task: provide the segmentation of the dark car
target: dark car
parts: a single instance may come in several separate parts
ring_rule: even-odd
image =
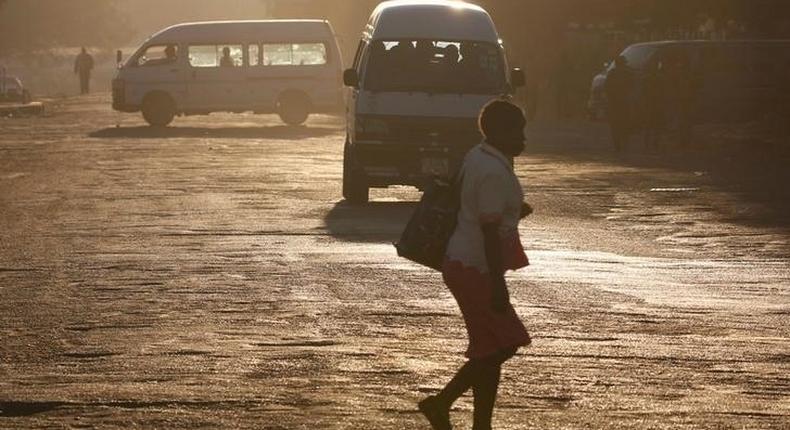
[[[664,75],[664,87],[670,94],[680,79],[690,82],[691,118],[696,123],[755,119],[765,115],[786,112],[790,104],[790,84],[787,78],[790,73],[790,40],[756,40],[751,41],[669,41],[642,43],[629,46],[620,54],[625,57],[634,77],[630,100],[634,105],[632,111],[637,113],[646,102],[642,98],[646,74],[651,70],[656,70],[668,64],[685,63],[686,76],[668,74]],[[606,76],[613,66],[609,66],[593,79],[588,106],[591,115],[599,119],[606,111],[605,83]],[[666,109],[672,109],[671,103]]]

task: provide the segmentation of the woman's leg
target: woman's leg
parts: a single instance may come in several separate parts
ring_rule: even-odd
[[[515,355],[516,349],[515,348],[502,351],[490,360],[486,360],[478,371],[478,375],[473,386],[474,404],[474,409],[473,430],[490,430],[492,425],[493,410],[495,405],[497,394],[501,376],[501,367],[503,363]]]
[[[460,368],[456,374],[440,392],[434,397],[437,404],[444,408],[449,409],[455,401],[471,388],[475,387],[482,380],[481,395],[490,393],[490,389],[493,385],[493,395],[496,396],[499,378],[499,372],[502,364],[515,355],[516,349],[512,349],[504,350],[489,357],[478,359],[469,360]],[[496,384],[491,383],[496,378]]]
[[[496,400],[501,374],[501,365],[492,365],[481,369],[480,374],[472,388],[474,397],[474,407],[473,430],[491,430],[493,413]]]

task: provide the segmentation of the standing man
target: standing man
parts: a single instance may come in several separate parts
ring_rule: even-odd
[[[631,94],[633,86],[633,79],[631,71],[624,56],[618,56],[615,60],[615,65],[613,69],[608,72],[605,83],[605,88],[607,99],[607,114],[611,129],[612,138],[616,151],[619,151],[627,145],[630,135],[631,121],[630,107]]]
[[[659,62],[649,67],[648,67],[641,85],[640,100],[638,111],[641,115],[640,125],[642,125],[645,147],[652,150],[657,149],[658,144],[661,139],[661,134],[665,124],[665,100],[666,82],[663,73],[663,63]]]
[[[74,67],[74,71],[79,77],[81,94],[88,94],[89,90],[91,73],[94,66],[94,61],[92,56],[88,54],[86,48],[82,47],[81,52],[76,58]]]

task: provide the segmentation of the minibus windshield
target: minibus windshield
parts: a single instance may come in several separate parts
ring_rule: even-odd
[[[371,91],[447,93],[494,94],[504,92],[506,85],[506,78],[502,51],[495,44],[478,42],[459,42],[423,39],[423,40],[377,41],[371,42],[364,78],[364,88]]]

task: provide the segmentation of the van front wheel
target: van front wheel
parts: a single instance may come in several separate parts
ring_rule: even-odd
[[[142,106],[142,115],[148,124],[155,127],[165,127],[173,121],[176,111],[175,104],[171,97],[163,93],[154,93],[145,97]]]
[[[302,125],[308,118],[310,111],[310,104],[306,95],[298,92],[285,92],[279,99],[277,103],[277,112],[282,121],[288,125],[293,126]]]
[[[343,172],[343,183],[342,188],[343,196],[348,203],[353,204],[366,204],[369,200],[369,187],[363,174],[360,174],[354,163],[353,156],[347,142],[344,149]]]

